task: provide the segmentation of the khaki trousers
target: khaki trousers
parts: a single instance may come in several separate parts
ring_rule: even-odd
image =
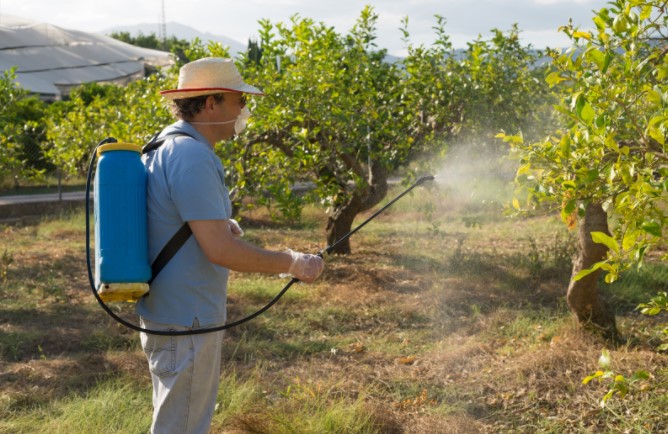
[[[208,434],[216,403],[220,373],[222,344],[224,331],[185,336],[164,336],[140,333],[141,345],[147,357],[153,385],[153,414],[151,434]],[[180,326],[157,323],[141,318],[142,328],[157,330],[186,330],[190,328]],[[200,327],[196,319],[192,328]]]

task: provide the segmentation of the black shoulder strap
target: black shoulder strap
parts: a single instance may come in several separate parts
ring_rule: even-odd
[[[191,138],[195,138],[190,135],[186,133],[180,132],[166,135],[162,137],[158,137],[161,132],[157,132],[151,139],[147,144],[142,147],[142,155],[146,154],[158,148],[164,144],[167,140],[181,136],[186,136]]]
[[[186,221],[163,248],[151,265],[152,276],[148,283],[150,285],[156,277],[189,238],[192,233],[191,228]]]
[[[148,283],[150,284],[184,244],[189,238],[192,232],[187,222],[181,227],[165,245],[151,265],[152,276]],[[167,140],[180,136],[187,136],[193,138],[189,134],[183,133],[177,133],[168,135],[158,138],[159,132],[142,148],[142,154],[146,154],[160,147]]]

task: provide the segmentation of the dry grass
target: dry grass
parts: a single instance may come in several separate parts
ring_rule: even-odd
[[[470,228],[454,215],[443,213],[439,219],[419,213],[419,198],[415,206],[388,213],[355,237],[352,257],[330,257],[324,277],[314,286],[299,285],[266,315],[228,333],[224,356],[226,365],[220,399],[229,407],[217,413],[212,433],[350,432],[411,433],[542,432],[660,432],[668,427],[665,409],[668,360],[653,350],[656,323],[632,312],[619,316],[621,331],[632,340],[628,346],[611,350],[614,370],[626,376],[641,368],[654,374],[643,391],[634,391],[626,399],[614,398],[605,409],[598,407],[607,385],[594,383],[583,387],[581,380],[599,368],[596,362],[605,343],[581,331],[564,308],[563,296],[568,277],[568,234],[551,218],[523,221],[521,237],[510,221],[488,222],[480,228]],[[83,221],[80,215],[62,221],[0,229],[0,242],[14,256],[1,287],[0,330],[0,414],[2,419],[26,418],[60,400],[86,396],[100,382],[118,380],[149,390],[150,381],[136,335],[106,319],[87,289],[83,251]],[[321,246],[321,216],[315,211],[305,216],[306,224],[285,231],[256,212],[244,222],[250,240],[266,247],[319,251]],[[231,281],[229,316],[233,319],[261,305],[286,282],[278,278],[233,274]],[[131,319],[129,306],[118,306]],[[136,427],[128,432],[140,432],[147,427]],[[142,412],[151,412],[148,401]]]

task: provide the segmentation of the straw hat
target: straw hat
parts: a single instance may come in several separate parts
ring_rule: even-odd
[[[244,82],[232,59],[210,57],[200,59],[187,64],[180,69],[177,89],[160,91],[161,95],[166,98],[171,100],[219,93],[224,92],[239,92],[257,95],[264,95],[259,89]]]

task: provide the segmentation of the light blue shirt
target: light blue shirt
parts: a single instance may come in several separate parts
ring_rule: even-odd
[[[147,190],[149,258],[152,263],[162,249],[184,223],[191,220],[231,219],[232,211],[228,190],[224,182],[225,171],[220,161],[205,138],[186,122],[179,121],[164,129],[160,136],[183,132],[195,138],[183,136],[168,140],[159,148],[142,157],[148,173]],[[137,305],[137,314],[158,323],[191,326],[196,317],[201,326],[223,324],[226,319],[226,301],[228,270],[208,261],[193,234],[162,270],[151,284],[149,295],[141,299]]]

